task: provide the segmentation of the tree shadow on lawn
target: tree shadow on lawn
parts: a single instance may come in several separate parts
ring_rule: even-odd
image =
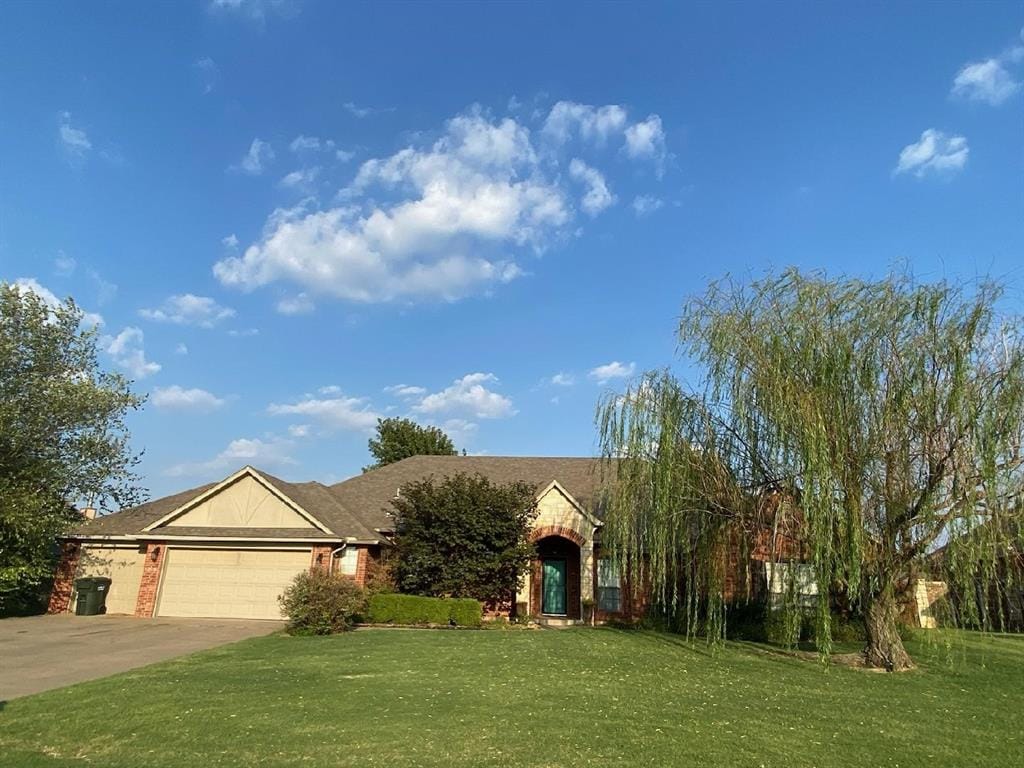
[[[723,653],[740,651],[746,656],[754,658],[765,658],[805,665],[809,662],[821,666],[836,666],[855,669],[868,672],[885,672],[882,670],[865,667],[862,652],[858,650],[854,651],[835,653],[823,664],[821,656],[813,646],[805,644],[792,649],[751,641],[730,640],[723,644],[715,645],[700,637],[691,637],[663,631],[620,628],[600,628],[601,632],[617,633],[646,643],[667,646],[709,659],[722,659]]]

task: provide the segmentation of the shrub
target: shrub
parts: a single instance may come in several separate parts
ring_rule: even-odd
[[[381,593],[393,593],[397,591],[397,585],[394,574],[394,566],[391,561],[370,559],[367,564],[364,585],[367,595],[370,596]]]
[[[288,630],[291,634],[326,635],[351,629],[365,611],[366,599],[364,590],[348,577],[337,574],[330,574],[318,568],[297,575],[291,584],[278,599],[288,620]]]
[[[536,515],[536,489],[524,482],[496,484],[481,475],[471,476],[461,473],[439,480],[431,478],[406,484],[392,503],[396,520],[395,553],[395,577],[401,593],[436,597],[451,596],[474,599],[493,606],[505,605],[515,595],[534,550],[528,538],[531,524]]]
[[[479,627],[482,622],[482,606],[478,601],[471,599],[458,599],[423,597],[423,596],[381,593],[373,596],[369,599],[368,617],[372,623],[407,625],[438,625],[472,627]]]
[[[453,625],[467,627],[480,626],[482,618],[482,609],[481,605],[478,601],[471,599],[452,599],[447,601],[450,605],[450,620]]]
[[[833,641],[843,643],[866,642],[867,637],[863,621],[860,617],[855,616],[833,615],[831,629]]]
[[[731,640],[739,640],[757,642],[767,642],[766,623],[766,606],[760,602],[745,602],[728,605],[726,612],[726,622],[725,627],[726,637]]]

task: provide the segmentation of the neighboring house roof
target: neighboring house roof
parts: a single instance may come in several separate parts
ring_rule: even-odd
[[[495,483],[527,482],[538,494],[555,482],[599,520],[601,516],[601,490],[604,485],[601,460],[588,458],[417,456],[375,469],[331,486],[316,482],[292,483],[248,466],[219,483],[208,484],[82,523],[69,532],[71,538],[122,537],[153,539],[161,535],[198,538],[307,539],[348,540],[366,542],[380,540],[380,533],[392,530],[391,503],[403,485],[431,477],[440,479],[462,473],[483,476]],[[179,525],[164,527],[162,521],[221,485],[245,474],[250,474],[262,480],[303,510],[327,531],[311,528],[231,528],[184,526]]]
[[[390,530],[394,524],[390,516],[391,502],[403,485],[430,477],[442,478],[461,473],[483,476],[494,483],[527,482],[539,493],[555,480],[582,505],[598,518],[602,518],[601,490],[606,484],[601,460],[591,458],[555,457],[441,456],[415,456],[370,471],[331,486],[330,490],[348,509],[359,510],[364,520],[378,530]]]

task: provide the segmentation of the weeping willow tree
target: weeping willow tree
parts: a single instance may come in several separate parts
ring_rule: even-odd
[[[697,386],[687,386],[667,371],[647,373],[623,393],[607,396],[597,408],[601,450],[616,474],[605,525],[606,540],[631,571],[634,583],[651,583],[662,606],[684,607],[715,638],[724,633],[727,550],[760,530],[794,529],[817,582],[816,638],[826,655],[830,648],[830,600],[839,594],[863,616],[867,639],[865,661],[872,666],[898,671],[914,666],[897,631],[901,606],[922,568],[940,561],[933,554],[944,547],[941,563],[951,588],[963,594],[1010,588],[1013,575],[1000,568],[1001,555],[1021,545],[1022,437],[1024,430],[1024,348],[1017,319],[998,314],[1001,286],[990,282],[967,291],[946,283],[922,284],[907,275],[869,282],[790,270],[746,285],[725,278],[686,305],[679,326],[680,350],[705,373]],[[968,601],[958,615],[959,622],[992,627],[1001,620],[980,601]]]

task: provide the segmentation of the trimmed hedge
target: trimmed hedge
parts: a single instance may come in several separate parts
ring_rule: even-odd
[[[466,598],[439,598],[399,594],[383,594],[375,594],[370,598],[368,608],[368,619],[370,623],[408,625],[440,625],[470,627],[480,627],[482,622],[482,605],[477,600]]]

